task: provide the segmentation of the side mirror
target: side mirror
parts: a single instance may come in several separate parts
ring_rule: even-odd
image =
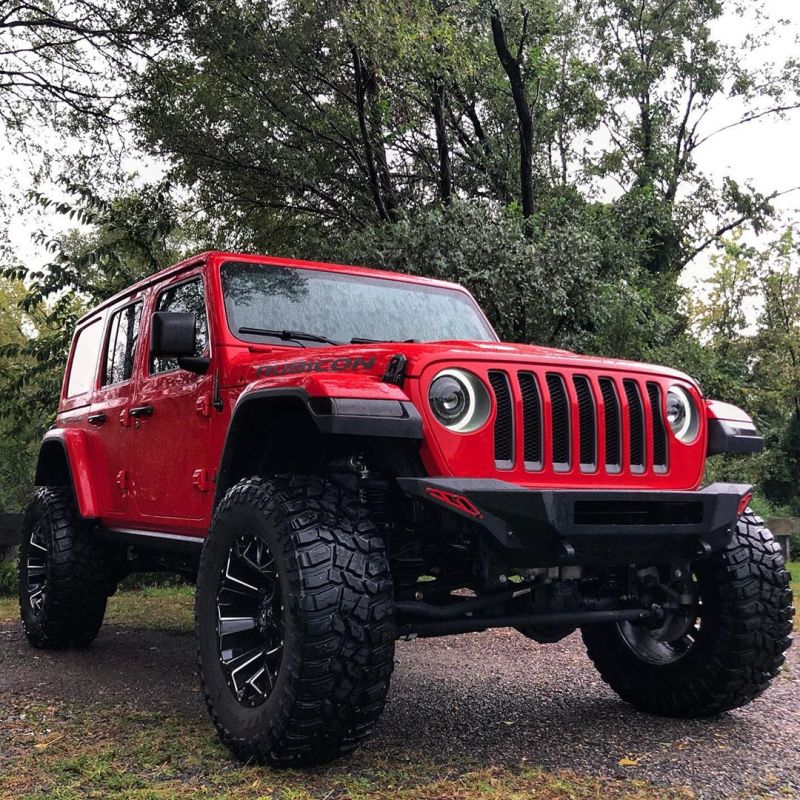
[[[177,358],[179,367],[198,374],[206,373],[211,359],[195,356],[196,338],[196,318],[194,313],[186,312],[156,312],[152,314],[151,325],[150,350],[151,357]]]
[[[195,351],[195,314],[186,312],[156,312],[152,315],[151,328],[150,355],[154,357],[177,358],[185,356],[193,356]]]

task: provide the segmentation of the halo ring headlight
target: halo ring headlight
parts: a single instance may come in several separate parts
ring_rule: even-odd
[[[461,433],[470,433],[482,427],[490,418],[491,402],[487,388],[477,376],[464,370],[452,368],[440,371],[431,381],[428,392],[430,406],[434,416],[438,422],[451,431]]]
[[[687,389],[680,385],[674,384],[668,390],[666,398],[666,416],[667,422],[674,436],[685,445],[695,441],[699,431],[699,414],[697,406]]]

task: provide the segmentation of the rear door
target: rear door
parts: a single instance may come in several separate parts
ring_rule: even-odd
[[[151,326],[147,321],[148,345],[132,408],[134,415],[134,437],[133,468],[137,512],[142,523],[151,529],[173,531],[196,530],[201,520],[207,521],[211,506],[213,469],[208,457],[208,444],[212,406],[213,362],[205,374],[199,375],[180,368],[175,359],[151,357],[149,353],[149,334]],[[196,355],[210,357],[211,353],[203,273],[199,270],[157,286],[147,312],[148,318],[156,311],[193,312],[196,319]]]
[[[105,516],[113,523],[121,524],[130,520],[134,511],[131,500],[132,493],[131,474],[131,420],[129,414],[135,382],[135,367],[139,346],[139,338],[145,297],[141,294],[127,299],[109,312],[101,358],[99,380],[87,418],[88,426],[91,430],[91,451],[98,468],[96,472],[101,504]]]

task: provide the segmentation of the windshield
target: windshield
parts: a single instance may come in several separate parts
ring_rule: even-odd
[[[356,339],[383,341],[428,341],[451,340],[496,341],[496,337],[469,295],[458,290],[387,279],[310,269],[302,269],[247,262],[227,262],[221,267],[222,283],[229,328],[237,337],[247,341],[264,341],[281,332],[301,332],[343,343]]]

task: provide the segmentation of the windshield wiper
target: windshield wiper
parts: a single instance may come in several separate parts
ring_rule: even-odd
[[[252,327],[242,327],[238,329],[239,334],[252,335],[260,335],[271,336],[282,340],[289,341],[293,340],[300,341],[308,341],[338,345],[343,344],[330,339],[324,336],[300,331],[286,330],[275,330]]]
[[[353,337],[350,341],[351,344],[387,343],[416,343],[420,340],[414,339],[399,340],[389,339],[378,339],[358,337]]]

